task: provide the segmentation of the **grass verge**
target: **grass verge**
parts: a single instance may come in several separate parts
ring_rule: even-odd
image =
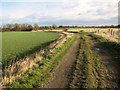
[[[48,80],[52,73],[53,72],[55,71],[55,68],[64,55],[66,54],[72,44],[75,40],[77,36],[75,33],[71,38],[70,38],[60,47],[56,49],[54,53],[49,55],[46,59],[36,63],[38,64],[34,66],[32,66],[34,67],[30,69],[26,71],[26,72],[22,77],[17,79],[16,81],[12,82],[12,84],[9,83],[5,85],[6,87],[15,88],[42,88],[44,83]]]

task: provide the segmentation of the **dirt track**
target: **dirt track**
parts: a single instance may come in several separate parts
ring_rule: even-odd
[[[53,74],[53,75],[50,79],[44,86],[44,88],[68,88],[69,83],[70,81],[72,69],[72,65],[73,67],[77,54],[78,49],[79,51],[78,47],[79,49],[80,38],[79,34],[76,40],[70,48],[68,52],[63,58],[60,62],[56,69],[56,70]]]
[[[56,70],[53,74],[53,75],[48,82],[44,84],[44,88],[68,88],[69,86],[69,84],[71,80],[72,66],[73,66],[76,59],[77,53],[78,49],[79,51],[80,36],[78,36],[76,40],[71,47],[68,52],[63,58],[60,62],[56,69]],[[104,82],[105,88],[119,88],[120,90],[120,85],[118,84],[120,84],[119,80],[120,82],[120,78],[119,71],[120,67],[114,59],[115,58],[110,55],[110,51],[106,48],[102,46],[97,43],[95,43],[95,40],[90,37],[91,41],[92,40],[94,44],[93,50],[95,50],[99,55],[102,61],[102,66],[104,73],[105,78]]]
[[[119,74],[120,69],[119,71],[120,67],[116,61],[116,60],[113,59],[115,58],[110,55],[110,51],[104,47],[103,47],[99,45],[94,46],[100,49],[96,51],[99,53],[97,54],[99,54],[102,61],[101,64],[102,62],[103,71],[104,69],[105,79],[105,83],[106,87],[117,88],[119,88],[120,89],[119,81],[120,79],[120,74],[119,76],[120,72]]]
[[[94,40],[90,37],[94,43],[94,49],[96,52],[97,53],[98,53],[101,59],[101,62],[105,77],[105,81],[104,84],[106,88],[119,88],[120,90],[120,84],[119,86],[120,82],[120,69],[119,71],[120,67],[117,62],[118,61],[114,60],[114,56],[113,58],[110,53],[111,53],[110,50],[109,50],[106,48],[94,42],[96,41]]]

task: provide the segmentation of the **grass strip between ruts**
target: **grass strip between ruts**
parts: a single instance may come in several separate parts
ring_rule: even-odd
[[[81,38],[80,43],[78,54],[78,56],[75,63],[73,72],[73,76],[72,80],[73,79],[70,84],[70,88],[96,88],[100,87],[98,88],[103,88],[104,86],[104,77],[103,70],[101,66],[101,60],[100,60],[98,55],[91,49],[93,45],[92,41],[89,39],[86,33],[80,33]],[[96,81],[93,81],[94,80]]]

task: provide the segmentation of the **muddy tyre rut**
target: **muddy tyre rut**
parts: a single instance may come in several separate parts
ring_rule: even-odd
[[[100,57],[101,61],[101,63],[104,73],[104,78],[105,78],[104,82],[105,88],[116,88],[120,89],[120,69],[119,71],[120,67],[117,62],[114,58],[112,54],[111,56],[111,51],[107,48],[103,46],[98,43],[91,37],[89,37],[94,44],[93,49]]]
[[[44,88],[69,88],[72,80],[74,68],[73,68],[75,64],[75,62],[78,56],[78,52],[80,48],[80,35],[78,35],[77,38],[73,44],[65,55],[59,63],[57,67],[56,68],[55,72],[53,73],[51,79],[50,77],[49,81],[44,84]],[[93,39],[92,37],[88,36],[88,37],[93,44],[92,48],[90,49],[93,51],[98,54],[100,59],[101,59],[101,65],[104,73],[103,77],[104,75],[104,88],[116,88],[120,89],[120,77],[119,72],[120,66],[118,64],[114,59],[109,52],[111,52],[108,49],[102,46]],[[95,84],[96,82],[96,80],[92,80]],[[96,86],[92,86],[94,87],[98,87],[97,84]],[[94,78],[95,79],[94,74],[92,78]],[[81,68],[80,70],[82,71]],[[93,73],[92,71],[91,73]]]
[[[76,40],[75,41],[66,54],[62,59],[57,67],[55,71],[52,75],[52,76],[49,81],[44,84],[44,88],[68,88],[69,86],[70,79],[72,75],[71,74],[72,70],[72,66],[73,66],[77,56],[77,54],[79,47],[80,39],[80,35],[78,35]]]
[[[97,53],[99,54],[101,61],[102,67],[104,72],[105,78],[105,87],[110,88],[119,88],[120,90],[120,84],[119,86],[120,82],[119,83],[120,80],[120,69],[119,71],[120,67],[116,61],[116,60],[113,59],[115,58],[110,55],[110,50],[108,50],[108,49],[104,47],[99,45],[100,44],[95,44],[94,48]]]

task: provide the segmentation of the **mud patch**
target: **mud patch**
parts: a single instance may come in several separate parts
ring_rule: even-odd
[[[98,43],[95,42],[95,40],[91,40],[94,42],[94,47],[92,48],[95,52],[99,54],[101,61],[102,66],[104,71],[105,79],[105,87],[108,88],[119,88],[120,90],[120,81],[119,83],[120,79],[120,69],[119,71],[120,67],[117,62],[114,58],[112,54],[111,56],[111,51],[105,47],[104,47]]]

